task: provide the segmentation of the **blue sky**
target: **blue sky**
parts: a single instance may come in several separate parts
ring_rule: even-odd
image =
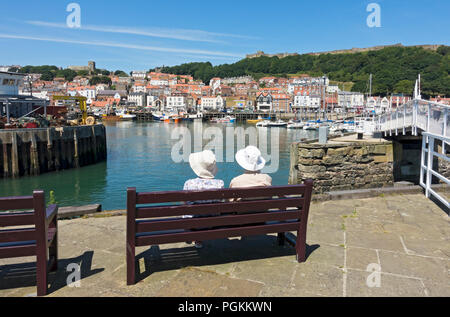
[[[156,66],[181,64],[186,62],[209,61],[214,64],[232,63],[244,58],[246,54],[262,50],[267,53],[290,52],[303,53],[401,43],[405,45],[426,44],[449,44],[450,22],[447,15],[450,10],[450,0],[314,0],[290,0],[268,1],[264,0],[192,1],[130,0],[126,1],[106,0],[47,0],[43,1],[27,0],[2,2],[2,18],[0,22],[0,65],[40,65],[47,64],[65,67],[72,65],[87,65],[88,60],[97,61],[97,67],[112,70],[147,70]],[[66,27],[68,13],[65,8],[73,1],[81,6],[81,29],[75,29]],[[381,9],[381,27],[369,28],[366,21],[370,13],[365,10],[370,3],[378,3]]]

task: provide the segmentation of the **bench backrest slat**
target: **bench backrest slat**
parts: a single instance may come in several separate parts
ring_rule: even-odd
[[[243,199],[280,196],[304,194],[306,189],[303,185],[290,185],[292,186],[268,187],[247,188],[233,189],[209,190],[197,191],[181,191],[163,192],[141,193],[137,193],[136,204],[139,205],[143,204],[166,203],[174,202],[195,201],[215,200],[222,199],[237,199],[241,198]]]
[[[29,241],[35,241],[36,239],[36,230],[35,228],[32,228],[28,229],[6,230],[0,230],[0,243],[20,242]]]
[[[33,197],[31,196],[25,196],[21,197],[0,197],[0,211],[24,210],[28,210],[33,209],[34,205],[33,204]]]
[[[229,228],[209,230],[194,232],[184,232],[169,234],[136,236],[136,246],[156,245],[157,244],[175,243],[185,241],[201,241],[219,239],[230,237],[248,236],[280,232],[286,232],[298,230],[298,222],[293,223],[275,224],[270,224],[262,226],[250,226],[234,228]]]
[[[224,226],[242,225],[275,221],[284,221],[293,220],[298,221],[301,215],[301,211],[279,211],[275,212],[262,213],[254,214],[232,215],[204,218],[182,219],[179,218],[148,221],[137,221],[136,233],[144,233],[171,230],[186,229],[195,229]]]
[[[263,212],[272,209],[285,209],[291,207],[301,208],[304,203],[304,198],[283,198],[285,199],[269,200],[260,200],[231,202],[222,202],[206,204],[201,204],[170,206],[146,207],[137,208],[136,219],[146,218],[150,218],[167,217],[187,215],[203,215],[224,213],[237,212]]]
[[[34,212],[25,212],[23,213],[6,213],[4,214],[0,213],[0,227],[19,226],[27,225],[31,225],[35,223],[35,216]]]

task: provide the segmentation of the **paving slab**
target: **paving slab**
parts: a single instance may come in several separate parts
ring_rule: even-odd
[[[373,279],[369,283],[366,281],[371,279],[371,272],[358,271],[349,269],[347,276],[347,296],[352,297],[389,297],[393,296],[398,297],[423,297],[427,296],[427,292],[421,281],[417,279],[408,278],[385,274],[381,273],[379,279],[379,284],[375,283]]]

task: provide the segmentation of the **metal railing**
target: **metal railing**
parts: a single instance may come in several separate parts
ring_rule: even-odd
[[[420,175],[420,184],[425,190],[426,198],[433,196],[449,209],[450,205],[446,198],[432,189],[433,177],[438,179],[447,185],[450,185],[450,180],[445,176],[438,172],[440,166],[439,161],[450,166],[450,159],[447,155],[446,148],[450,145],[449,128],[450,121],[449,117],[450,113],[450,106],[420,99],[414,99],[392,111],[381,115],[375,118],[375,131],[384,133],[385,136],[399,135],[399,133],[406,134],[407,130],[410,130],[412,135],[418,136],[420,130],[422,137],[422,145]],[[440,153],[434,148],[441,144],[441,149]]]
[[[447,132],[450,131],[449,126],[450,122],[449,118],[450,112],[450,106],[420,99],[416,99],[398,107],[393,111],[380,115],[375,119],[376,125],[375,130],[378,132],[383,132],[386,136],[397,135],[400,133],[406,134],[406,130],[410,128],[413,135],[418,136],[418,129],[438,135],[447,136]]]
[[[443,160],[446,164],[450,164],[450,158],[446,154],[445,146],[450,142],[450,138],[426,132],[423,132],[421,161],[420,176],[420,184],[425,190],[426,197],[431,199],[431,194],[449,209],[450,205],[446,198],[442,196],[431,188],[433,176],[437,178],[448,185],[450,185],[450,180],[438,172],[434,167],[439,168],[439,164],[435,160],[435,158]],[[435,151],[435,147],[440,140],[442,148],[441,154]]]

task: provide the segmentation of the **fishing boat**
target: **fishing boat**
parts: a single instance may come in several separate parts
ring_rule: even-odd
[[[121,121],[121,117],[120,116],[112,115],[103,114],[101,118],[102,121],[105,122],[112,122]]]
[[[122,110],[116,112],[116,115],[123,121],[132,121],[137,119],[137,116],[126,111],[127,110],[122,109]]]
[[[203,118],[203,113],[198,113],[196,114],[192,114],[188,116],[188,119],[192,121],[195,120],[202,120]]]
[[[156,113],[152,113],[152,114],[154,121],[164,121],[164,114],[163,114],[159,112],[154,112]]]
[[[284,121],[280,120],[276,120],[278,121],[272,122],[269,123],[269,127],[287,127],[288,123]]]

